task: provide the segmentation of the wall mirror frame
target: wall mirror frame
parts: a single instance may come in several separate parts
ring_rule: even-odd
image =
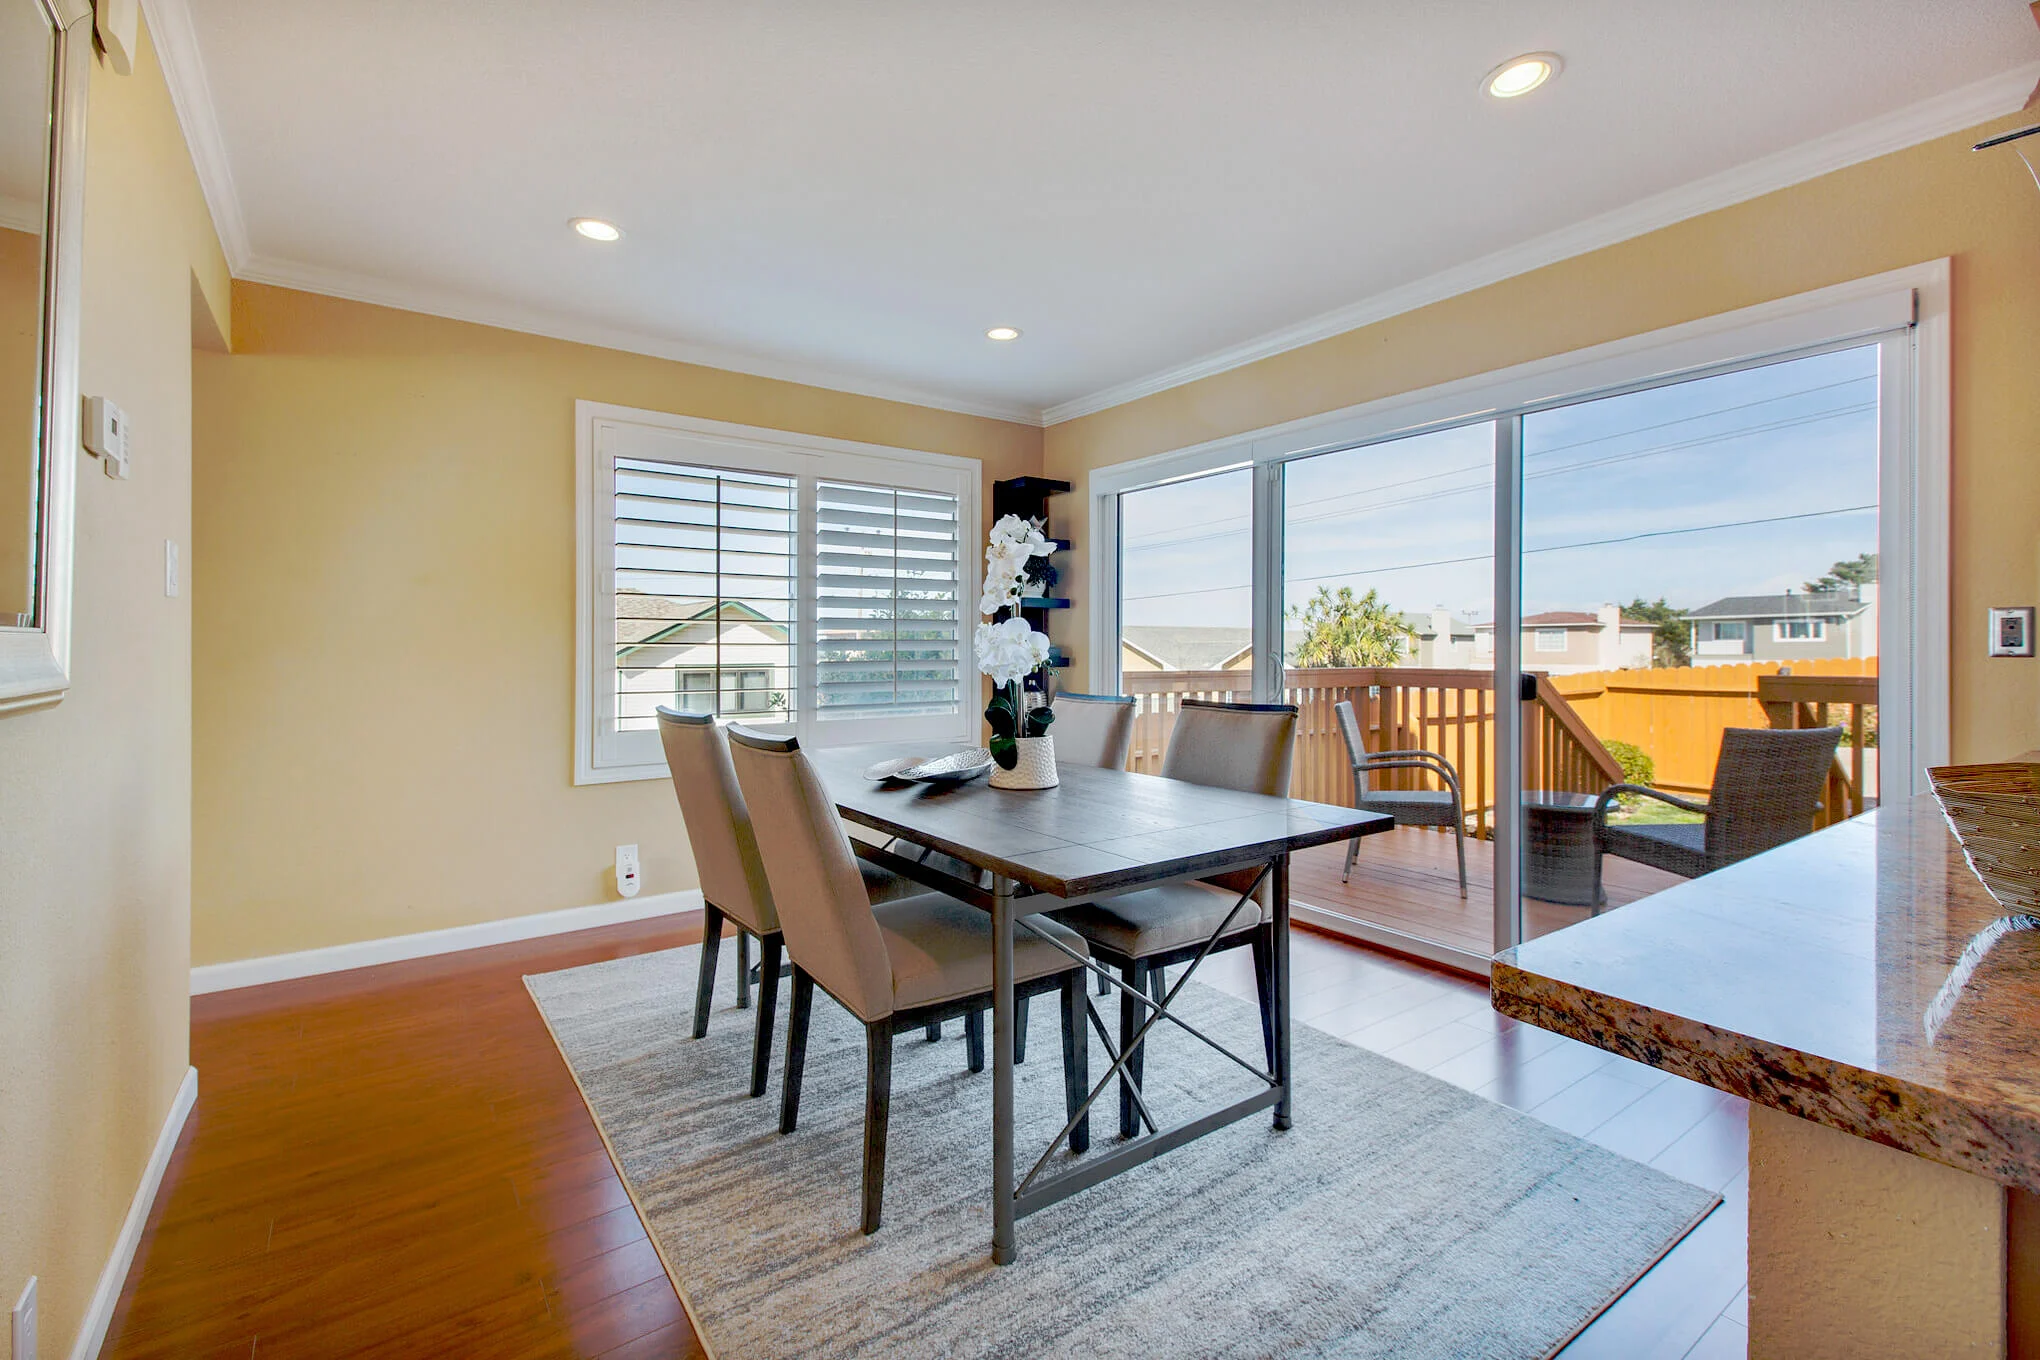
[[[33,431],[34,494],[27,562],[29,611],[17,615],[16,626],[0,626],[0,714],[60,701],[69,686],[76,481],[80,452],[79,333],[86,110],[93,52],[92,12],[89,0],[2,0],[46,17],[51,35],[48,126],[49,145],[42,185],[42,259],[39,357]],[[0,459],[13,451],[0,447]]]

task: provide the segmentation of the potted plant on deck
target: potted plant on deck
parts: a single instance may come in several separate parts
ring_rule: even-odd
[[[994,694],[984,714],[992,732],[988,746],[996,766],[987,780],[994,787],[1013,789],[1046,789],[1058,784],[1052,736],[1047,731],[1054,718],[1049,701],[1027,708],[1024,684],[1028,675],[1048,667],[1050,639],[1034,629],[1019,609],[1032,558],[1049,556],[1053,549],[1034,524],[1016,515],[1006,515],[994,524],[988,540],[980,612],[988,618],[976,625],[975,650],[979,671],[993,680]]]

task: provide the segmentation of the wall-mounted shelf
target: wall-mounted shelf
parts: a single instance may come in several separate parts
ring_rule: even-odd
[[[1011,514],[1039,523],[1047,533],[1050,498],[1070,491],[1071,483],[1042,477],[1022,477],[993,483],[992,508],[994,519]],[[1048,633],[1047,619],[1054,611],[1070,609],[1072,603],[1069,599],[1047,594],[1033,594],[1022,596],[1019,613],[1038,631]],[[1051,647],[1049,666],[1056,669],[1068,669],[1071,660],[1057,648]],[[1050,538],[1055,552],[1067,552],[1072,545],[1068,538]],[[1040,676],[1034,676],[1026,683],[1029,690],[1040,689]],[[1051,565],[1046,584],[1053,587],[1058,577]]]

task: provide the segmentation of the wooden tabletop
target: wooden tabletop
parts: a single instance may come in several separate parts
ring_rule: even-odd
[[[1095,897],[1175,878],[1266,861],[1278,854],[1387,831],[1394,825],[1388,815],[1081,765],[1061,765],[1059,788],[1027,791],[993,789],[982,778],[959,785],[873,783],[862,771],[887,757],[932,753],[924,745],[886,743],[806,752],[842,815],[854,823],[926,845],[1043,893],[1065,898]]]

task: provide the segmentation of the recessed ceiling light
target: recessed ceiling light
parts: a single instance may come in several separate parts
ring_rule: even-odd
[[[1516,57],[1491,71],[1483,82],[1484,91],[1496,98],[1513,98],[1527,93],[1546,83],[1562,69],[1562,60],[1556,53],[1538,52]]]
[[[608,222],[598,219],[584,217],[572,219],[571,225],[582,237],[601,242],[613,242],[619,240],[622,233],[617,227]]]
[[[998,342],[1006,342],[1016,340],[1020,337],[1022,332],[1017,328],[1009,326],[997,326],[987,330],[986,335],[987,339]]]

